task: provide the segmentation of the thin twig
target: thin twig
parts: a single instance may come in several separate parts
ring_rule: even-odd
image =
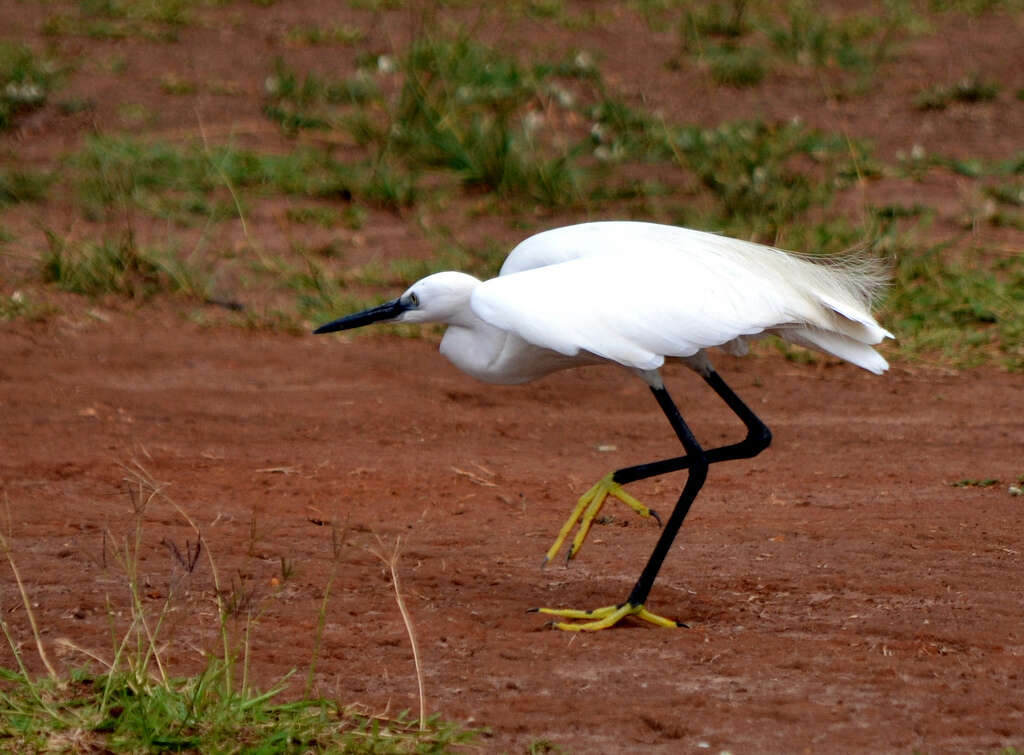
[[[332,587],[337,574],[340,561],[341,549],[344,544],[348,528],[348,518],[340,537],[337,528],[333,522],[338,520],[336,511],[331,524],[331,534],[332,554],[331,567],[318,613],[317,625],[315,630],[313,648],[306,680],[305,693],[306,699],[311,697],[317,661],[318,661],[323,639],[323,634],[326,622],[327,610]]]
[[[223,599],[219,574],[211,550],[207,545],[205,552],[210,567],[214,586],[214,598],[216,602],[220,622],[221,636],[225,661],[227,665],[225,671],[225,689],[233,691],[231,669],[228,660],[230,656],[230,645],[227,628],[227,617]],[[197,540],[201,542],[203,538],[199,527],[182,506],[163,492],[164,485],[158,484],[145,468],[137,461],[132,461],[138,471],[136,474],[139,480],[140,489],[143,483],[154,489],[153,497],[158,491],[169,504],[175,508],[196,534]]]
[[[426,710],[424,684],[417,643],[413,625],[402,595],[397,567],[400,548],[400,536],[396,538],[395,547],[390,559],[384,557],[383,553],[376,551],[371,551],[382,561],[388,565],[392,579],[397,604],[406,628],[411,643],[419,693],[419,725],[420,731],[426,731]],[[384,543],[378,538],[382,547]]]
[[[471,472],[452,466],[449,468],[458,475],[466,478],[476,484],[486,487],[497,487],[497,484]]]
[[[0,533],[0,545],[7,559],[16,581],[31,628],[36,645],[38,654],[45,667],[52,681],[56,684],[60,684],[59,678],[46,653],[28,595],[16,564],[13,558],[8,539]]]

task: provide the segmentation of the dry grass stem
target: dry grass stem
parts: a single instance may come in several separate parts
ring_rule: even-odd
[[[3,550],[16,581],[25,611],[30,624],[39,657],[44,665],[51,680],[56,684],[61,685],[58,675],[50,661],[44,646],[35,616],[22,579],[15,561],[12,555],[8,538],[0,533],[0,546]]]
[[[390,558],[386,558],[381,551],[371,551],[383,562],[388,565],[391,576],[397,604],[407,631],[411,644],[418,687],[419,703],[419,725],[420,731],[426,731],[426,711],[424,681],[419,655],[418,646],[412,621],[402,594],[397,567],[399,556],[401,538],[397,536],[394,549]],[[384,543],[378,538],[382,547]]]

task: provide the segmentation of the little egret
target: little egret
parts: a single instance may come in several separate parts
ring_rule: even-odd
[[[346,330],[381,321],[442,323],[448,325],[439,349],[457,368],[482,381],[500,384],[522,384],[561,369],[611,362],[624,366],[646,381],[685,451],[683,456],[619,469],[604,477],[581,497],[543,562],[554,557],[575,525],[579,527],[566,558],[575,557],[607,496],[618,498],[643,517],[654,513],[622,488],[626,483],[686,469],[687,481],[638,580],[624,603],[591,610],[535,609],[565,620],[554,625],[564,630],[603,630],[630,614],[660,626],[681,625],[648,611],[644,606],[664,559],[706,477],[710,463],[756,456],[770,444],[771,432],[714,370],[704,350],[717,346],[735,354],[746,353],[748,339],[771,332],[790,342],[832,354],[879,375],[889,365],[871,346],[893,335],[881,327],[870,312],[871,299],[886,279],[876,264],[854,258],[823,264],[770,247],[689,229],[641,222],[612,221],[588,223],[553,229],[527,238],[510,253],[497,277],[483,282],[462,272],[439,272],[417,282],[396,299],[318,327],[317,334]],[[696,371],[740,419],[748,432],[738,443],[702,449],[666,390],[659,369],[668,357],[680,360]]]

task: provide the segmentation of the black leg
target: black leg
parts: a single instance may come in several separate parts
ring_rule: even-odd
[[[647,563],[627,601],[632,606],[642,606],[647,598],[663,562],[692,504],[700,490],[706,478],[709,463],[705,453],[682,418],[677,408],[665,388],[651,388],[654,395],[681,442],[687,455],[683,457],[689,470],[687,481],[678,501],[663,530]]]
[[[625,603],[586,611],[567,609],[534,609],[546,614],[584,622],[582,623],[557,622],[553,625],[563,630],[580,631],[596,631],[612,626],[624,617],[631,615],[662,627],[683,626],[674,621],[651,613],[644,606],[666,556],[705,480],[711,463],[733,459],[753,457],[770,444],[771,433],[761,420],[743,403],[714,370],[709,367],[700,371],[706,381],[747,426],[747,435],[742,441],[706,451],[701,447],[663,386],[650,388],[685,450],[684,456],[618,470],[609,477],[619,485],[665,473],[687,469],[689,473],[683,490],[645,566]],[[569,529],[580,517],[588,502],[586,494],[581,500],[544,561],[559,548]]]
[[[747,436],[740,442],[704,451],[704,456],[708,464],[737,459],[754,457],[770,445],[772,435],[769,429],[746,405],[725,382],[716,371],[710,370],[708,374],[703,376],[706,381],[744,423],[747,429]],[[685,469],[690,466],[689,455],[620,469],[613,474],[613,481],[621,485],[656,476]]]

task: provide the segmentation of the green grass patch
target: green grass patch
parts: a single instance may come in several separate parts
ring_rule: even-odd
[[[403,79],[397,98],[385,103],[367,72],[340,83],[311,73],[300,76],[279,61],[269,81],[266,114],[289,132],[310,129],[339,129],[371,152],[372,175],[379,203],[400,205],[417,192],[418,177],[425,172],[448,176],[463,190],[492,192],[501,198],[523,200],[547,206],[564,206],[580,201],[578,170],[569,147],[557,145],[550,132],[544,129],[537,112],[552,100],[568,113],[572,97],[553,80],[585,74],[581,65],[546,64],[525,68],[509,57],[464,36],[423,36],[396,62],[377,63],[387,69],[395,66]],[[396,181],[408,185],[391,190]]]
[[[893,36],[905,21],[892,5],[887,6],[884,13],[868,15],[855,14],[837,17],[821,11],[816,4],[805,0],[793,0],[788,4],[785,23],[769,25],[769,35],[776,50],[788,59],[801,65],[843,69],[853,71],[872,72],[883,62],[891,56]]]
[[[55,61],[34,51],[26,45],[4,41],[0,41],[0,131],[11,128],[17,117],[42,106],[58,81],[59,67]]]
[[[290,222],[301,224],[314,224],[326,229],[334,228],[339,225],[341,214],[337,209],[327,206],[303,206],[299,207],[289,207],[284,214]]]
[[[985,193],[997,202],[1015,207],[1024,207],[1024,179],[985,187]]]
[[[83,648],[68,640],[59,640],[65,658],[79,658],[86,666],[57,671],[42,640],[32,601],[12,551],[10,535],[0,534],[0,546],[17,585],[31,634],[28,643],[17,637],[6,616],[0,618],[0,627],[14,659],[12,668],[0,668],[0,740],[10,752],[190,752],[253,753],[306,752],[444,753],[468,744],[475,734],[433,717],[368,717],[313,693],[313,681],[329,600],[346,534],[331,526],[331,560],[314,631],[314,649],[301,695],[286,694],[293,671],[265,690],[256,688],[249,680],[252,670],[251,640],[266,606],[241,576],[223,583],[206,539],[190,517],[140,465],[125,466],[130,513],[117,519],[126,531],[105,531],[103,554],[96,567],[110,573],[124,588],[106,596],[106,610],[97,616],[109,623],[110,648]],[[210,634],[212,643],[201,671],[188,677],[174,676],[167,656],[194,654],[192,640],[182,646],[172,633],[177,614],[201,604],[216,606]],[[195,538],[176,543],[164,538],[158,543],[171,561],[161,574],[143,574],[142,569],[154,547],[146,531],[149,516],[159,507],[161,520],[183,520]],[[28,672],[26,655],[33,644],[46,675],[36,676]],[[164,597],[155,600],[144,594],[153,581],[166,579]],[[290,578],[288,560],[281,558],[281,577]],[[209,572],[207,587],[197,576]]]
[[[971,104],[991,101],[995,99],[999,91],[999,86],[994,82],[983,78],[976,73],[965,77],[952,84],[936,85],[920,92],[914,99],[914,106],[922,110],[944,110],[951,104],[955,102]]]
[[[1021,10],[1024,6],[1023,0],[930,0],[928,5],[931,10],[938,12],[952,12],[961,13],[974,17],[993,12],[1012,12]]]
[[[334,159],[324,150],[303,146],[279,155],[225,147],[206,148],[197,142],[177,145],[160,142],[145,142],[125,137],[94,137],[68,159],[70,177],[82,210],[89,219],[114,219],[130,208],[187,225],[197,219],[218,221],[236,216],[245,210],[245,202],[260,197],[279,195],[348,201],[355,199],[385,206],[406,206],[414,200],[414,190],[405,172],[386,163],[348,163]],[[358,210],[353,216],[358,221]]]
[[[766,75],[765,53],[757,48],[740,46],[732,44],[706,46],[704,53],[714,80],[717,84],[738,87],[749,87],[759,85]]]
[[[758,122],[724,124],[716,129],[681,128],[674,136],[674,143],[685,164],[719,201],[725,224],[730,227],[743,227],[763,237],[775,234],[779,229],[800,217],[812,207],[828,205],[838,181],[851,175],[851,161],[864,150],[839,136],[809,130],[797,124],[771,125]]]
[[[462,35],[452,38],[425,37],[415,42],[400,64],[405,79],[395,107],[374,140],[381,153],[393,154],[415,169],[442,169],[455,173],[464,187],[490,191],[507,198],[520,197],[551,207],[572,204],[579,196],[575,171],[567,151],[558,149],[542,132],[529,106],[540,105],[542,88],[554,67],[525,69],[509,58]]]
[[[901,355],[912,358],[939,354],[946,361],[960,367],[975,366],[996,357],[1008,369],[1016,371],[1024,370],[1024,258],[1017,256],[986,262],[979,255],[960,261],[948,259],[943,246],[934,246],[922,249],[899,245],[893,252],[895,263],[894,280],[882,308],[881,317],[898,336],[896,347]]]
[[[351,46],[365,39],[365,32],[358,28],[347,25],[305,25],[303,26],[293,26],[286,31],[284,37],[286,43],[293,45],[332,45]]]
[[[186,79],[174,73],[168,73],[160,76],[160,88],[165,94],[176,95],[184,95],[193,94],[197,92],[199,88],[198,84],[192,80]]]
[[[278,57],[271,75],[267,78],[265,87],[267,99],[263,112],[291,135],[307,129],[340,129],[344,126],[353,106],[359,106],[379,100],[381,96],[378,83],[365,71],[343,79],[319,76],[311,72],[301,76]]]
[[[966,478],[950,483],[951,486],[964,488],[967,487],[972,487],[985,488],[997,485],[1000,481],[995,478],[973,479],[969,478]]]
[[[310,73],[300,75],[279,60],[269,81],[266,113],[291,134],[304,129],[339,130],[370,152],[369,162],[359,167],[363,179],[353,192],[380,206],[402,207],[417,202],[425,175],[431,177],[431,195],[485,193],[496,200],[494,209],[585,207],[594,211],[635,198],[641,204],[669,195],[696,176],[697,190],[709,194],[720,210],[710,220],[717,227],[771,236],[784,224],[829,201],[837,182],[853,175],[852,162],[865,163],[867,148],[835,135],[816,133],[797,124],[729,123],[710,129],[670,123],[616,99],[587,54],[580,53],[563,60],[535,62],[528,66],[463,34],[425,36],[414,41],[407,52],[382,67],[397,74],[401,84],[394,98],[352,97],[341,83]],[[735,47],[724,54],[720,76],[738,86],[750,84],[763,75],[759,51]],[[675,185],[627,176],[627,166],[671,162],[682,168]],[[376,79],[365,71],[357,77],[366,83]]]
[[[154,41],[169,42],[177,41],[180,29],[193,21],[193,9],[200,4],[201,0],[78,0],[77,12],[54,14],[43,23],[41,31],[48,36],[85,36],[95,39],[112,40],[130,38],[141,38]]]
[[[68,292],[94,297],[116,295],[143,301],[161,293],[181,294],[200,301],[206,301],[209,297],[211,278],[201,267],[168,251],[139,248],[128,233],[119,239],[100,242],[70,243],[49,232],[49,247],[41,259],[40,270],[42,280]]]
[[[405,0],[347,0],[350,7],[357,9],[377,12],[399,10],[405,7]]]
[[[280,752],[447,753],[471,741],[475,735],[433,716],[423,726],[406,716],[379,718],[357,714],[330,700],[319,698],[279,703],[282,688],[233,690],[228,675],[229,665],[219,660],[211,660],[202,672],[192,677],[155,679],[127,671],[100,673],[75,668],[58,679],[34,678],[12,669],[0,669],[2,722],[0,734],[11,751],[215,752],[276,753]]]
[[[832,70],[840,74],[841,87],[830,92],[834,96],[865,91],[880,67],[894,57],[898,41],[919,24],[908,2],[887,2],[880,13],[832,14],[806,0],[790,0],[782,14],[743,0],[707,2],[685,12],[678,27],[681,49],[686,53],[706,62],[716,84],[732,86],[757,86],[768,72],[788,64]]]
[[[54,307],[29,295],[22,291],[17,290],[8,295],[0,294],[0,320],[7,321],[17,320],[32,321],[44,321],[57,311]]]
[[[774,125],[756,121],[724,123],[714,129],[670,124],[609,98],[592,111],[597,127],[591,134],[599,140],[609,161],[661,162],[671,159],[698,183],[698,189],[716,203],[712,215],[703,219],[704,224],[741,235],[773,239],[782,229],[803,217],[810,209],[828,206],[836,189],[854,179],[869,155],[867,147],[838,135],[814,131],[796,123]]]
[[[681,21],[680,31],[689,48],[700,47],[707,36],[736,39],[744,36],[752,29],[749,14],[750,3],[746,0],[715,0],[711,2],[703,3],[687,10]]]
[[[13,204],[42,201],[46,196],[48,189],[54,179],[54,175],[28,170],[1,168],[0,173],[0,207]]]

